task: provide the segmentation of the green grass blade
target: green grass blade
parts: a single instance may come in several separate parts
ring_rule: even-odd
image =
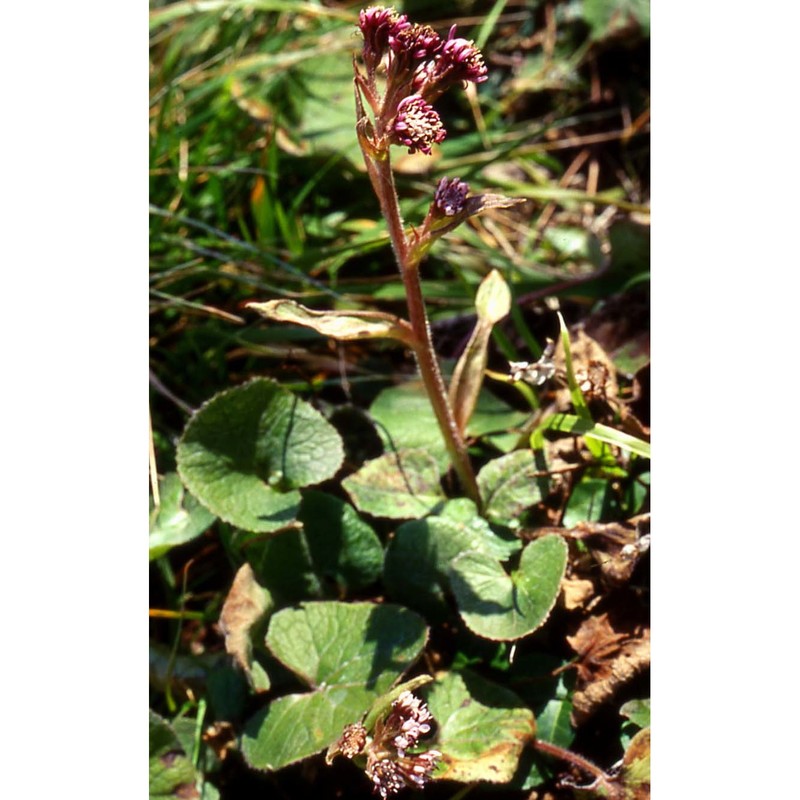
[[[563,317],[560,312],[557,312],[559,322],[561,339],[564,348],[565,364],[570,395],[577,415],[583,420],[592,422],[592,418],[585,400],[581,391],[577,383],[572,362],[569,333],[565,324]]]
[[[590,420],[584,420],[575,415],[560,413],[548,417],[534,432],[531,436],[531,444],[535,447],[543,442],[543,431],[552,430],[579,435],[622,448],[642,457],[650,459],[650,444],[638,438],[600,423],[595,423]]]

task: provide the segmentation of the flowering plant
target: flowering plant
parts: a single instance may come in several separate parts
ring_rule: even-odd
[[[456,36],[456,25],[452,26],[446,39],[442,39],[430,26],[408,22],[407,16],[377,5],[361,11],[358,24],[363,37],[362,59],[364,72],[354,63],[357,117],[356,128],[367,171],[385,218],[397,263],[403,278],[411,326],[415,335],[413,346],[421,375],[454,467],[466,493],[480,508],[481,498],[463,438],[465,416],[454,412],[449,397],[459,396],[453,386],[448,397],[434,351],[419,279],[419,265],[433,241],[469,217],[491,207],[511,206],[518,201],[490,194],[468,199],[470,186],[458,178],[442,178],[421,228],[407,232],[401,216],[390,160],[390,145],[405,145],[410,153],[419,152],[430,155],[434,146],[446,138],[446,130],[432,103],[449,89],[467,82],[480,83],[488,78],[482,55],[473,42]],[[379,87],[379,78],[383,78],[383,91]]]
[[[392,703],[388,715],[383,719],[377,719],[372,737],[368,736],[367,728],[361,723],[353,723],[346,726],[340,738],[328,750],[326,760],[329,764],[337,754],[350,759],[360,756],[366,756],[365,772],[373,783],[375,792],[384,800],[405,787],[422,788],[431,776],[442,753],[434,749],[418,752],[407,752],[416,749],[420,737],[430,732],[433,718],[427,706],[409,691],[405,689]]]
[[[354,60],[355,134],[405,289],[407,318],[360,306],[364,299],[342,295],[336,309],[304,308],[293,291],[278,291],[278,299],[246,304],[270,320],[302,325],[336,341],[391,339],[414,353],[426,395],[411,381],[385,388],[349,417],[325,394],[315,404],[272,378],[256,378],[218,393],[193,413],[175,449],[176,474],[158,485],[150,553],[162,559],[166,543],[218,524],[228,561],[238,569],[220,612],[218,631],[233,662],[224,666],[258,703],[229,711],[231,724],[212,733],[221,751],[237,747],[246,765],[270,775],[326,752],[335,769],[304,768],[305,778],[335,781],[351,772],[363,788],[386,800],[407,789],[445,793],[429,782],[494,783],[525,792],[549,780],[538,761],[540,754],[568,761],[575,772],[558,783],[568,787],[589,775],[598,794],[622,799],[629,786],[643,787],[650,746],[642,730],[621,770],[605,772],[567,748],[575,735],[569,717],[586,714],[649,663],[648,638],[636,622],[617,632],[615,622],[592,616],[568,643],[581,659],[570,665],[561,642],[573,623],[569,604],[603,601],[585,575],[597,576],[594,558],[617,584],[627,581],[649,542],[644,518],[626,527],[615,520],[639,512],[645,497],[631,488],[641,472],[635,457],[650,458],[647,444],[593,420],[585,397],[605,401],[604,363],[583,353],[585,376],[574,369],[564,319],[558,344],[551,340],[537,361],[510,361],[508,376],[487,370],[490,337],[511,309],[511,290],[498,270],[486,271],[475,296],[475,323],[446,386],[431,339],[419,274],[432,244],[475,214],[518,202],[498,195],[474,193],[463,177],[447,175],[431,186],[427,211],[411,225],[402,220],[391,155],[407,150],[423,162],[450,144],[437,106],[445,91],[488,80],[481,50],[452,27],[443,34],[390,8],[370,7],[358,15],[361,50]],[[487,374],[530,392],[532,414],[513,407],[486,391],[477,400]],[[156,767],[169,771],[181,744],[153,719]],[[536,388],[565,373],[569,391],[537,393]],[[614,522],[606,522],[608,475],[614,478]],[[227,685],[217,684],[210,708],[228,703]],[[602,442],[628,448],[635,460],[622,460]],[[583,684],[580,695],[568,683],[573,665]],[[545,432],[563,432],[568,440],[544,441]],[[641,728],[647,708],[632,708]],[[550,620],[547,636],[528,638]],[[373,441],[362,448],[362,422]],[[462,489],[446,476],[450,462]],[[592,521],[582,522],[583,507],[591,508]],[[175,770],[181,797],[189,791]],[[556,652],[540,652],[545,637]]]
[[[408,321],[377,312],[315,312],[287,299],[247,304],[270,319],[295,322],[343,340],[381,336],[400,340],[413,350],[426,391],[454,469],[466,494],[481,510],[482,499],[463,436],[482,383],[488,339],[483,335],[480,347],[467,350],[448,389],[445,385],[433,345],[419,275],[419,267],[434,241],[469,218],[488,209],[507,207],[523,201],[492,194],[470,195],[470,185],[456,176],[441,178],[421,226],[407,230],[401,215],[391,162],[391,146],[404,146],[411,153],[433,154],[433,148],[446,138],[446,128],[432,104],[446,91],[467,82],[480,83],[488,78],[482,55],[472,41],[457,36],[454,24],[445,39],[429,26],[413,23],[393,9],[375,5],[360,12],[358,26],[363,39],[360,63],[354,59],[356,130],[368,175],[385,219],[392,248],[404,285],[408,311]],[[494,271],[486,278],[490,309],[482,333],[509,313],[510,294],[500,274]]]

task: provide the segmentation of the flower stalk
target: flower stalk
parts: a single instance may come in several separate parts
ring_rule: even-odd
[[[455,25],[445,41],[428,26],[409,23],[406,16],[382,7],[371,7],[361,12],[358,24],[364,38],[362,60],[366,75],[354,63],[358,138],[369,178],[386,222],[393,252],[404,284],[410,324],[414,334],[413,348],[421,378],[443,436],[451,462],[467,496],[481,509],[480,493],[464,438],[454,415],[433,345],[430,326],[420,283],[419,266],[433,239],[445,231],[432,229],[435,216],[455,216],[457,206],[463,206],[469,186],[454,178],[451,200],[443,213],[434,201],[421,229],[407,234],[401,214],[390,158],[390,145],[395,144],[430,155],[433,146],[444,139],[446,132],[437,113],[430,104],[451,86],[467,81],[480,82],[486,79],[486,70],[479,52],[470,41],[455,37]],[[385,69],[385,89],[380,94],[378,76]],[[365,100],[372,117],[366,111]]]

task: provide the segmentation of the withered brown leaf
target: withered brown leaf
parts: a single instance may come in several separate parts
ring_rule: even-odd
[[[220,627],[224,633],[226,650],[242,668],[250,679],[251,675],[252,648],[251,631],[272,605],[272,599],[268,591],[259,585],[249,563],[245,563],[238,571],[223,605],[220,616]]]

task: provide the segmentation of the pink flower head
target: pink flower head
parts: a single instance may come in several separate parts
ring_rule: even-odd
[[[364,38],[363,56],[368,68],[373,71],[381,61],[387,49],[390,39],[402,30],[411,27],[406,15],[397,13],[394,8],[385,8],[381,6],[374,6],[360,11],[359,18],[359,27]]]
[[[450,178],[444,177],[440,181],[435,192],[434,199],[434,206],[446,216],[454,216],[462,211],[464,207],[465,201],[470,189],[469,184],[457,178]]]
[[[373,782],[373,790],[385,800],[405,787],[422,788],[430,779],[441,753],[435,750],[430,750],[423,753],[411,756],[401,756],[394,759],[385,758],[367,766],[367,774]]]
[[[422,788],[430,778],[442,754],[436,750],[429,750],[422,753],[398,758],[396,763],[398,764],[401,773],[408,786],[416,783],[416,788]]]
[[[418,95],[412,95],[405,98],[398,104],[396,117],[392,125],[392,140],[396,143],[409,147],[409,153],[414,153],[418,150],[430,156],[432,144],[441,142],[447,135],[438,114],[431,105]]]
[[[374,792],[380,795],[383,800],[400,791],[406,784],[403,778],[399,765],[394,760],[386,758],[381,760],[367,768],[367,773],[374,785]]]
[[[409,691],[403,691],[392,704],[392,709],[384,724],[384,735],[391,738],[393,743],[399,754],[403,756],[406,750],[416,744],[420,736],[430,732],[430,726],[428,722],[433,718],[426,705]]]
[[[468,81],[479,83],[487,80],[487,71],[481,52],[475,46],[473,41],[455,37],[456,25],[452,25],[448,37],[444,43],[440,52],[437,67],[437,73],[449,81]]]
[[[373,739],[369,739],[365,728],[360,722],[346,726],[340,739],[328,749],[325,762],[330,763],[334,756],[341,755],[351,758],[363,751],[367,760],[365,771],[373,785],[373,791],[385,800],[407,786],[416,789],[423,788],[430,779],[442,754],[437,749],[408,754],[405,749],[417,747],[419,737],[430,732],[433,717],[425,703],[407,690],[400,693],[394,701],[385,719],[376,721]]]
[[[443,43],[440,36],[430,26],[415,23],[398,30],[393,30],[389,40],[389,46],[395,55],[404,59],[421,60],[432,59],[441,48]]]

